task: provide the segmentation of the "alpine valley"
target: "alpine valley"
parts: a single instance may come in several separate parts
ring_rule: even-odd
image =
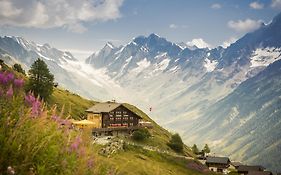
[[[11,36],[0,37],[0,56],[7,64],[20,63],[27,69],[38,58],[42,58],[48,65],[59,85],[88,98],[102,100],[104,101],[114,99],[127,102],[137,106],[148,113],[152,118],[163,126],[181,134],[188,145],[195,143],[201,145],[208,143],[217,154],[228,155],[233,160],[254,164],[260,164],[274,171],[281,171],[281,143],[281,62],[281,13],[274,18],[270,24],[263,25],[255,31],[247,34],[226,48],[221,47],[213,48],[199,48],[171,42],[155,34],[147,36],[139,36],[133,39],[128,44],[116,47],[112,43],[108,43],[100,50],[94,53],[83,62],[75,58],[71,53],[58,50],[47,44],[40,45],[21,37]]]

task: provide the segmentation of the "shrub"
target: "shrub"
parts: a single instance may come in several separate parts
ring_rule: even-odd
[[[146,139],[150,137],[151,136],[148,130],[149,129],[143,128],[139,129],[138,130],[133,132],[132,138],[137,141],[141,141]]]
[[[16,63],[16,64],[13,65],[13,69],[18,72],[23,74],[24,75],[25,75],[25,71],[21,66],[21,65]]]
[[[183,143],[181,137],[180,138],[179,134],[176,134],[172,135],[171,139],[167,145],[172,149],[177,152],[182,152],[183,150]]]

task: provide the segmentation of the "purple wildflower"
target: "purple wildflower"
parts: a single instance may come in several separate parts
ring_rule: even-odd
[[[15,79],[14,82],[14,86],[20,88],[23,86],[24,82],[24,80],[22,79]]]
[[[10,87],[7,91],[6,94],[8,98],[12,97],[13,95],[13,89],[11,85]]]
[[[59,120],[59,117],[55,115],[52,115],[51,118],[52,120],[57,121]]]
[[[87,164],[88,168],[92,168],[94,164],[94,162],[92,158],[90,158],[89,160],[88,158]]]
[[[6,77],[7,77],[8,81],[12,81],[14,78],[14,74],[10,72],[11,73],[8,73]]]
[[[30,93],[26,95],[25,98],[25,103],[30,106],[32,106],[32,105],[36,100],[36,98]]]
[[[41,102],[37,99],[33,102],[32,106],[31,113],[33,116],[39,116],[40,114],[41,106]]]
[[[77,151],[81,142],[82,142],[82,139],[81,138],[77,136],[74,140],[70,146],[70,150],[73,151]]]
[[[31,109],[31,113],[33,117],[38,116],[40,115],[41,109],[42,104],[41,104],[40,100],[35,98],[31,93],[28,93],[25,97],[25,103],[31,107],[32,107]]]
[[[8,83],[8,79],[6,75],[4,74],[6,73],[0,73],[0,82],[2,85],[6,85]]]

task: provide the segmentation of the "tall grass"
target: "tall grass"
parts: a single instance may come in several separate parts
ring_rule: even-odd
[[[0,157],[0,174],[76,174],[99,174],[99,166],[94,156],[94,151],[92,148],[90,137],[90,132],[81,132],[73,129],[70,122],[63,117],[56,114],[55,108],[49,111],[44,107],[44,103],[32,95],[31,93],[25,94],[23,88],[24,84],[24,80],[15,75],[13,72],[7,72],[0,71]]]

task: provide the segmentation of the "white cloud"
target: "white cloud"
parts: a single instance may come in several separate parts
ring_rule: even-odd
[[[170,23],[169,28],[174,29],[178,28],[179,27],[175,24],[171,24]]]
[[[212,9],[218,9],[222,8],[222,5],[217,3],[213,4],[211,6]]]
[[[232,44],[233,43],[237,41],[237,38],[233,37],[230,37],[228,40],[224,41],[222,45],[221,46],[225,48],[226,48]]]
[[[281,0],[272,0],[271,6],[272,8],[281,9]]]
[[[189,27],[186,25],[180,25],[174,24],[170,24],[169,27],[171,29],[180,29],[178,28],[183,29],[185,29]]]
[[[228,27],[232,28],[233,29],[238,32],[248,32],[253,31],[259,28],[263,23],[261,20],[257,20],[247,19],[246,20],[242,21],[244,20],[232,21],[232,20],[228,22]]]
[[[193,47],[191,46],[195,46],[199,48],[209,48],[212,46],[206,42],[201,38],[195,38],[197,39],[193,39],[193,40],[186,43],[187,45]]]
[[[259,10],[264,8],[264,4],[260,3],[256,1],[254,2],[253,2],[249,4],[250,8],[254,9]]]
[[[20,0],[0,0],[0,25],[3,26],[28,27],[41,28],[47,28],[62,27],[74,32],[83,32],[87,30],[83,24],[86,22],[95,22],[111,20],[118,19],[121,15],[119,10],[124,0],[90,0],[92,1],[63,0],[54,1],[52,0],[28,0],[24,1]]]

